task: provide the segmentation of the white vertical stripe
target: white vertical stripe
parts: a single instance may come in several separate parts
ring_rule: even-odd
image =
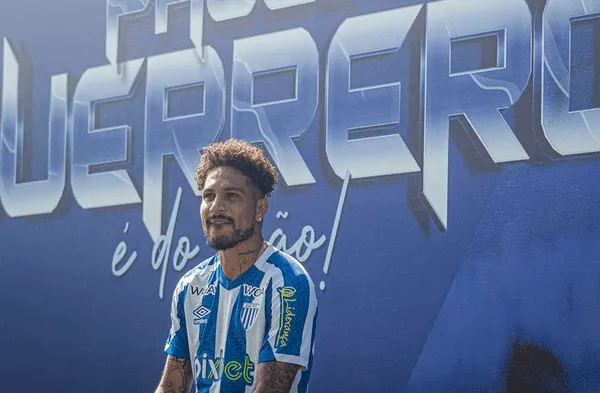
[[[299,370],[296,375],[296,377],[294,381],[290,390],[290,393],[298,393],[298,388],[302,375],[302,371]]]
[[[221,285],[219,290],[218,311],[215,331],[216,335],[215,342],[215,358],[221,355],[221,349],[223,357],[225,356],[226,341],[228,334],[230,321],[234,304],[241,287],[237,287],[231,290],[228,290]],[[210,389],[210,393],[220,393],[220,382],[218,383],[213,383]],[[220,371],[223,365],[219,366]]]
[[[282,272],[279,268],[275,268],[271,276],[273,281],[272,286],[272,300],[271,315],[279,315],[281,306],[281,300],[276,288],[284,286],[284,280]],[[275,351],[275,343],[278,331],[280,327],[280,318],[271,318],[272,322],[268,340],[274,353]]]

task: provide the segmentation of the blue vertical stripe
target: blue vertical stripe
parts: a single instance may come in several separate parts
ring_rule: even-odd
[[[306,393],[308,389],[308,385],[312,369],[314,352],[313,352],[316,330],[317,319],[318,313],[318,309],[317,309],[314,316],[312,329],[311,340],[309,361],[306,370],[302,372],[302,376],[300,382],[298,386],[298,393]]]

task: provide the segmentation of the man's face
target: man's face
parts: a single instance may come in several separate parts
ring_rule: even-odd
[[[202,192],[201,215],[203,227],[208,244],[213,248],[219,250],[229,249],[253,236],[256,229],[259,212],[257,211],[258,193],[248,177],[232,167],[218,167],[209,172]]]

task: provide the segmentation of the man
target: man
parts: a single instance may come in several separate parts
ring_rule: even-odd
[[[196,171],[196,181],[202,195],[201,218],[207,243],[219,252],[185,274],[177,285],[172,298],[171,328],[166,344],[167,361],[156,393],[189,392],[194,381],[198,392],[223,393],[251,392],[260,393],[306,392],[312,364],[317,308],[317,300],[313,283],[303,266],[292,257],[276,249],[262,238],[262,223],[268,208],[268,198],[277,183],[277,172],[260,149],[241,141],[230,140],[212,145],[203,150],[201,162]]]

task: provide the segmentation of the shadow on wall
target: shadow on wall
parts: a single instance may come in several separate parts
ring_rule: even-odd
[[[506,393],[568,393],[566,381],[566,376],[563,368],[555,355],[551,352],[538,346],[529,344],[517,344],[513,348],[508,364],[506,386]]]

